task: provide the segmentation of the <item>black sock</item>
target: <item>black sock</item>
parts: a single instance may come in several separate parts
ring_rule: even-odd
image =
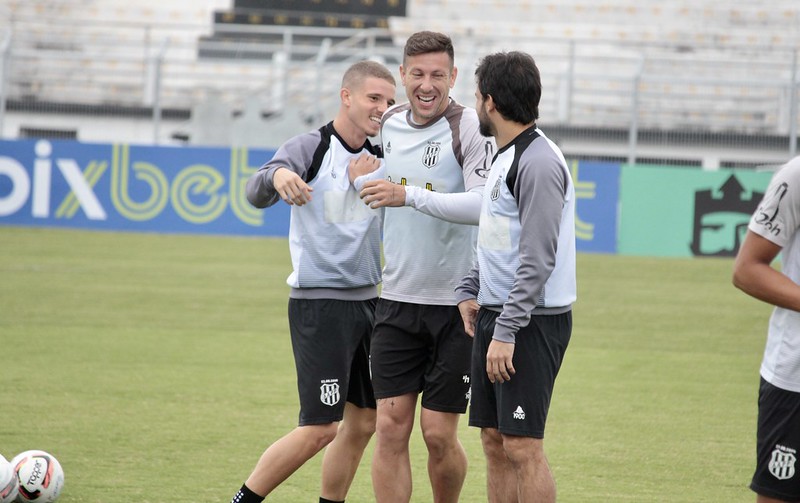
[[[319,499],[319,503],[345,503],[345,501],[343,500],[341,501],[329,500],[325,498],[321,497]]]
[[[264,501],[264,497],[258,495],[251,490],[245,485],[243,484],[241,488],[233,498],[230,503],[260,503]]]

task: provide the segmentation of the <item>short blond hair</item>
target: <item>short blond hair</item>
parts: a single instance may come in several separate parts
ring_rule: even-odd
[[[342,80],[342,88],[352,88],[360,86],[366,78],[371,77],[383,79],[390,83],[396,87],[396,82],[390,71],[382,64],[371,60],[364,60],[352,64],[344,74]]]

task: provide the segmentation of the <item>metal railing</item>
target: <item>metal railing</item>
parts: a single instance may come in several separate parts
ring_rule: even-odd
[[[172,143],[191,123],[192,110],[214,94],[236,115],[247,106],[258,106],[273,136],[263,141],[274,144],[335,114],[342,70],[352,61],[368,58],[383,61],[394,70],[399,63],[405,33],[399,30],[253,26],[224,26],[212,38],[204,35],[209,27],[127,24],[111,27],[93,21],[80,30],[21,30],[13,25],[0,42],[0,132],[3,138],[18,138],[21,125],[51,119],[53,115],[72,115],[72,123],[81,128],[86,117],[101,116],[121,121],[133,117],[149,125],[150,133],[143,139],[154,144]],[[631,163],[643,158],[691,161],[704,154],[675,147],[686,142],[707,148],[710,167],[732,163],[773,162],[796,155],[798,124],[798,83],[797,48],[748,47],[723,53],[713,47],[697,47],[689,54],[664,44],[516,36],[512,38],[465,33],[453,35],[460,75],[452,95],[464,104],[474,103],[472,71],[481,55],[498,50],[523,49],[534,55],[542,73],[544,92],[540,112],[542,125],[556,130],[565,153],[577,156],[620,159]],[[128,127],[117,125],[102,128],[109,137],[78,135],[93,141],[127,141]],[[664,144],[652,140],[661,131]],[[236,38],[244,33],[252,36],[248,41]],[[49,21],[17,19],[15,23]]]

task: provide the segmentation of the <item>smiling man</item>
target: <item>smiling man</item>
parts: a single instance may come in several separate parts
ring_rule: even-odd
[[[420,425],[428,453],[428,471],[435,503],[457,502],[467,471],[467,457],[457,437],[458,418],[466,411],[469,395],[472,339],[465,333],[455,301],[454,287],[472,265],[485,176],[493,155],[494,141],[481,135],[476,111],[456,103],[449,95],[457,77],[452,40],[444,34],[426,31],[413,34],[406,43],[400,74],[409,101],[385,112],[381,132],[386,168],[370,176],[361,189],[362,200],[373,208],[386,207],[384,226],[384,283],[378,304],[371,356],[373,384],[377,401],[376,442],[372,466],[373,485],[377,503],[410,501],[412,489],[409,442],[414,422],[417,399],[421,393]],[[351,165],[351,176],[366,171]]]
[[[379,163],[379,150],[367,140],[379,132],[381,115],[394,103],[396,86],[393,76],[383,65],[368,60],[353,64],[344,75],[340,92],[340,109],[334,120],[316,130],[292,138],[282,145],[271,159],[249,179],[246,187],[248,200],[256,207],[265,208],[282,200],[291,206],[289,244],[293,270],[286,281],[291,288],[288,313],[291,339],[297,373],[300,409],[298,426],[267,448],[244,484],[233,498],[232,503],[259,503],[300,467],[327,445],[322,470],[321,503],[343,502],[375,427],[375,401],[370,382],[368,352],[380,279],[380,212],[363,206],[347,174],[349,163],[356,158],[374,169]]]

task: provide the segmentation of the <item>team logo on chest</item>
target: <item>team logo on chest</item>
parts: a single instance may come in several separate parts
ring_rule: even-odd
[[[340,388],[338,383],[338,379],[326,379],[321,381],[320,392],[320,399],[323,404],[330,406],[332,406],[338,403],[340,399]]]
[[[438,142],[428,142],[424,150],[422,161],[423,165],[430,169],[438,164],[441,148],[441,144]]]
[[[491,194],[490,196],[492,201],[496,201],[499,198],[501,185],[502,181],[501,177],[498,177],[492,189]]]

